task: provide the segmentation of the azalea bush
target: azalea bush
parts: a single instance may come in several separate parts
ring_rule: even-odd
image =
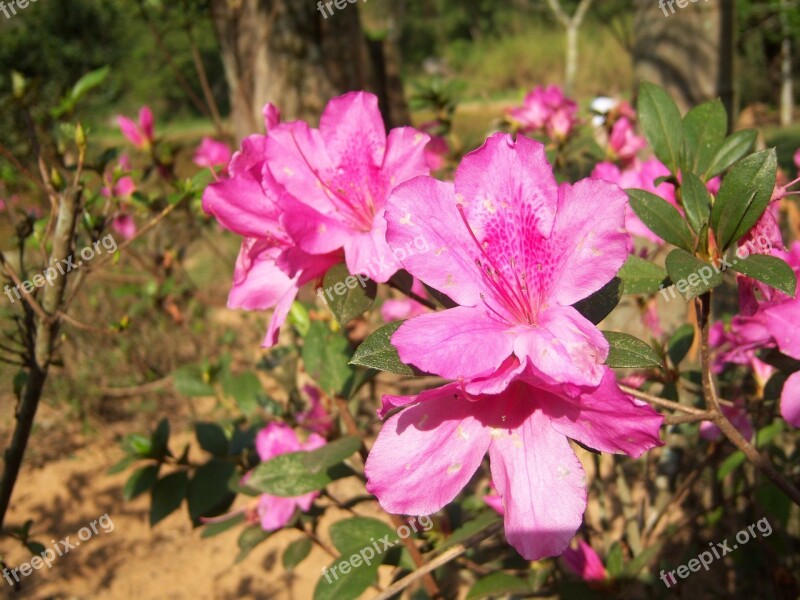
[[[780,210],[793,194],[772,149],[753,151],[755,131],[727,132],[727,114],[719,100],[699,105],[683,116],[663,89],[644,82],[635,110],[623,100],[597,99],[593,118],[580,118],[577,104],[555,87],[537,88],[505,116],[507,131],[490,134],[483,145],[460,156],[448,142],[449,121],[446,110],[421,131],[407,126],[386,132],[375,95],[358,91],[330,100],[316,128],[304,121],[282,122],[277,106],[264,107],[265,132],[250,135],[202,196],[203,209],[242,241],[227,307],[271,312],[262,345],[266,352],[262,368],[286,395],[276,402],[252,373],[234,373],[228,355],[175,373],[176,389],[187,396],[214,396],[231,409],[224,421],[196,424],[196,437],[207,458],[198,465],[188,448],[174,453],[165,420],[151,436],[132,436],[121,468],[138,463],[125,491],[128,497],[151,491],[153,524],[187,501],[191,518],[210,536],[238,528],[241,559],[278,529],[295,528],[301,534],[282,555],[285,568],[295,570],[317,544],[332,560],[315,588],[315,598],[355,598],[373,586],[381,598],[417,588],[421,597],[453,597],[466,584],[471,598],[506,593],[596,597],[630,589],[662,589],[659,574],[760,517],[772,522],[780,534],[737,551],[737,566],[750,559],[758,572],[797,568],[798,447],[795,427],[800,426],[800,313],[795,293],[800,264],[800,244],[783,238]],[[431,514],[434,525],[405,538],[373,563],[352,565],[360,549]],[[378,504],[389,516],[384,520],[364,516],[356,507]],[[327,511],[344,508],[355,515],[323,526]],[[765,590],[765,584],[752,577],[740,590]],[[380,563],[394,568],[389,581],[377,578]],[[353,566],[329,576],[345,560]]]

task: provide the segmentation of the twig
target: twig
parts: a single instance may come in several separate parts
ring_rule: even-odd
[[[421,296],[410,290],[405,290],[392,280],[391,279],[388,283],[389,286],[399,291],[405,295],[409,298],[415,301],[432,310],[437,310],[437,305],[433,302]]]
[[[695,305],[698,317],[698,324],[701,334],[701,360],[704,396],[712,411],[716,413],[713,421],[727,438],[758,468],[774,483],[796,504],[800,507],[800,492],[797,488],[775,469],[771,461],[763,455],[747,441],[722,412],[716,390],[711,369],[709,342],[709,326],[711,302],[711,292],[706,292],[697,299]]]
[[[674,425],[686,423],[691,423],[701,421],[713,421],[716,415],[711,410],[698,415],[689,414],[683,415],[667,415],[664,420],[664,424],[669,425]]]
[[[619,385],[620,389],[625,393],[654,405],[673,410],[682,412],[693,415],[707,415],[706,411],[696,408],[683,405],[679,403],[645,393],[637,389],[623,385]]]

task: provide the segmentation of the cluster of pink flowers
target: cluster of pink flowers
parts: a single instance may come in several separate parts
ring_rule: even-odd
[[[513,108],[508,111],[508,117],[519,130],[524,133],[538,133],[547,135],[551,139],[562,141],[568,138],[577,124],[577,103],[566,96],[561,88],[555,85],[551,85],[547,87],[538,86],[529,92],[525,97],[521,106]]]
[[[563,553],[579,526],[587,503],[583,469],[568,440],[573,439],[598,450],[638,455],[661,443],[658,432],[663,419],[653,409],[621,393],[612,370],[604,365],[610,346],[598,329],[571,306],[610,281],[628,257],[629,236],[624,229],[627,195],[614,184],[594,179],[559,186],[540,142],[497,133],[462,160],[451,183],[431,178],[425,156],[428,135],[407,127],[386,132],[373,95],[353,92],[329,102],[316,129],[303,122],[280,123],[274,108],[267,106],[267,134],[248,137],[228,165],[229,177],[208,186],[203,205],[224,227],[244,237],[228,306],[275,310],[265,344],[272,345],[300,286],[324,274],[330,266],[344,261],[352,274],[367,274],[382,283],[402,267],[420,282],[449,296],[457,306],[436,313],[405,306],[410,317],[391,338],[403,362],[452,382],[410,397],[384,396],[380,416],[401,408],[386,420],[366,463],[367,488],[388,512],[419,515],[435,513],[456,497],[489,453],[492,477],[502,502],[507,540],[529,560]],[[407,253],[422,238],[431,249],[431,253]],[[559,110],[575,114],[563,100],[548,118],[557,123]]]
[[[376,96],[358,91],[333,99],[323,112],[318,130],[301,121],[283,123],[275,106],[265,106],[266,135],[253,135],[246,138],[228,166],[229,177],[209,186],[202,199],[205,211],[215,216],[223,227],[244,237],[234,274],[234,284],[228,299],[228,307],[255,310],[275,309],[264,343],[265,347],[275,345],[280,328],[301,286],[322,276],[332,266],[344,260],[352,274],[367,275],[379,282],[386,282],[401,266],[387,244],[384,212],[389,193],[396,186],[416,176],[430,173],[424,153],[429,136],[410,127],[396,128],[386,134]]]

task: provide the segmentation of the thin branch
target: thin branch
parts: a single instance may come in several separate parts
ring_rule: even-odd
[[[682,412],[693,415],[705,415],[708,413],[701,409],[683,405],[676,402],[648,394],[637,389],[623,385],[619,385],[620,389],[625,393],[644,401],[654,405],[673,410]]]

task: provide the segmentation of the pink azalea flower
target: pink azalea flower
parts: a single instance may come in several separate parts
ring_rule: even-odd
[[[798,149],[795,153],[793,157],[794,163],[799,172],[800,170],[800,149]]]
[[[265,347],[273,346],[277,341],[280,328],[286,318],[299,289],[306,283],[322,276],[332,266],[341,261],[341,254],[311,255],[298,248],[286,231],[278,201],[285,191],[276,181],[266,164],[266,136],[254,135],[245,139],[240,150],[233,156],[229,165],[229,178],[209,185],[203,194],[203,207],[206,212],[215,216],[222,226],[244,238],[234,271],[234,281],[228,297],[228,307],[234,309],[257,310],[275,309],[263,343]]]
[[[753,435],[753,430],[750,418],[745,410],[740,406],[722,406],[722,412],[746,439],[750,440]],[[699,429],[700,435],[703,439],[710,441],[718,440],[723,435],[717,425],[709,421],[703,421],[700,425]]]
[[[379,282],[386,282],[401,266],[386,243],[385,204],[391,189],[416,176],[430,173],[424,157],[429,136],[410,127],[396,128],[386,135],[376,96],[363,92],[353,92],[331,100],[322,114],[319,129],[311,129],[306,122],[293,122],[272,129],[266,141],[267,166],[275,180],[287,191],[277,200],[286,217],[284,221],[287,232],[303,252],[316,255],[343,250],[347,267],[352,274],[364,274]]]
[[[204,137],[194,154],[193,161],[197,166],[211,168],[220,166],[226,168],[231,158],[231,151],[228,145],[209,137]]]
[[[381,315],[384,321],[389,322],[397,320],[405,320],[425,313],[430,310],[422,304],[410,298],[404,298],[402,299],[389,299],[385,301],[381,307]],[[423,298],[427,297],[427,291],[422,283],[418,280],[414,279],[411,289],[415,294]]]
[[[123,213],[113,218],[111,224],[112,229],[120,235],[126,240],[133,239],[136,235],[138,230],[135,221],[132,216],[126,213]]]
[[[599,582],[604,581],[609,577],[601,559],[589,544],[582,540],[579,540],[577,548],[568,547],[564,552],[562,557],[566,565],[572,572],[585,581],[590,582]]]
[[[152,112],[148,106],[144,106],[139,110],[138,124],[126,117],[121,115],[117,116],[117,122],[123,135],[136,147],[143,150],[148,149],[154,141],[153,118]]]
[[[333,425],[331,416],[322,405],[320,390],[314,386],[306,384],[302,389],[308,397],[310,402],[310,408],[302,412],[297,415],[297,422],[304,428],[309,431],[325,436],[331,431]]]
[[[389,513],[426,515],[434,513],[453,500],[474,475],[488,450],[492,478],[503,501],[506,539],[528,561],[563,553],[579,526],[586,506],[585,474],[567,439],[571,438],[600,451],[620,452],[636,456],[661,443],[657,434],[663,418],[651,408],[622,394],[610,369],[604,367],[602,380],[596,388],[581,388],[576,395],[565,394],[562,387],[538,388],[517,380],[500,395],[467,395],[457,382],[410,397],[384,397],[384,410],[405,404],[406,408],[386,420],[366,462],[367,488]]]
[[[524,133],[546,132],[551,138],[562,140],[569,136],[577,122],[577,105],[573,100],[566,97],[560,87],[552,85],[546,88],[538,86],[529,92],[525,97],[522,106],[513,108],[508,111],[508,115],[511,121]]]
[[[450,151],[450,149],[446,139],[441,136],[432,136],[425,149],[425,159],[428,166],[431,171],[437,171],[443,168],[446,164],[446,158]]]
[[[391,248],[402,248],[419,236],[429,241],[433,255],[414,254],[403,259],[403,268],[426,284],[447,294],[459,307],[415,317],[401,326],[392,338],[402,361],[444,378],[462,381],[468,394],[501,392],[514,377],[524,375],[543,382],[595,387],[602,380],[609,345],[598,329],[571,306],[607,284],[627,258],[628,235],[622,228],[627,197],[618,187],[596,179],[558,186],[541,143],[526,138],[495,134],[479,149],[465,156],[455,173],[455,184],[421,176],[395,189],[387,207],[387,239]]]
[[[624,117],[617,120],[612,127],[609,139],[609,148],[613,158],[618,159],[624,163],[628,162],[635,158],[637,153],[641,150],[645,148],[647,144],[644,138],[636,135],[630,120]]]
[[[311,433],[305,443],[299,440],[295,431],[287,425],[274,422],[269,424],[256,435],[256,450],[262,462],[283,454],[300,451],[308,451],[318,449],[326,444],[325,439],[315,433]],[[280,497],[267,494],[262,494],[259,498],[257,513],[262,529],[266,531],[273,531],[281,528],[288,524],[297,508],[306,513],[310,509],[315,499],[319,496],[319,492],[311,492],[305,495],[294,497]]]
[[[490,493],[484,496],[483,497],[484,502],[492,509],[500,515],[504,517],[505,511],[501,497],[493,483],[490,483]]]
[[[271,130],[279,125],[281,120],[281,115],[279,110],[273,103],[268,103],[263,107],[262,113],[264,120],[266,133],[269,133]]]

